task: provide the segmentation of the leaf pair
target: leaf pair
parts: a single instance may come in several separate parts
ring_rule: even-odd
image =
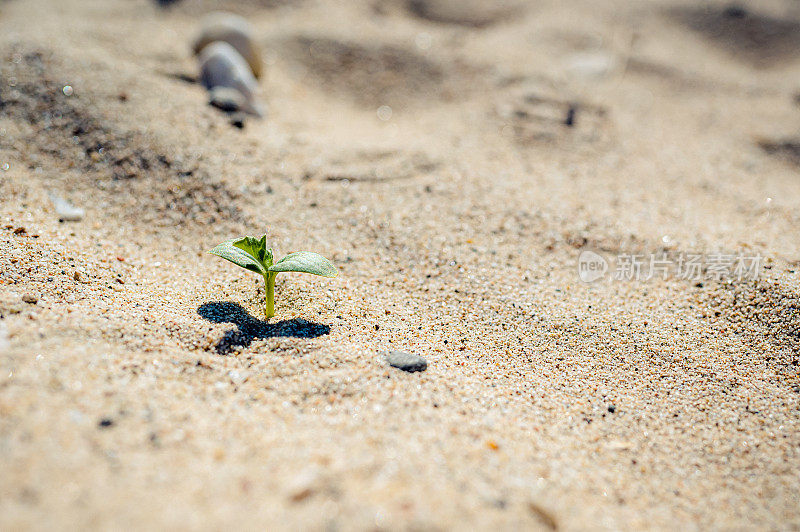
[[[274,287],[277,274],[283,272],[293,272],[308,273],[328,277],[337,277],[337,270],[330,261],[317,253],[304,251],[291,253],[274,263],[272,249],[266,247],[266,234],[259,239],[248,236],[223,242],[208,252],[219,256],[241,267],[260,274],[264,277],[266,294],[265,309],[265,315],[267,319],[274,315]]]
[[[265,275],[269,273],[292,272],[307,273],[327,277],[337,277],[337,270],[328,259],[316,253],[303,251],[288,254],[273,264],[273,251],[266,247],[266,234],[260,239],[248,236],[223,242],[211,250],[209,252],[251,271]]]

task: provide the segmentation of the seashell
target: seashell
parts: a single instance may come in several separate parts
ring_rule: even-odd
[[[205,47],[201,52],[199,57],[201,69],[201,80],[204,86],[210,91],[219,87],[224,87],[234,89],[244,97],[244,106],[242,110],[257,116],[263,116],[263,109],[257,101],[258,85],[247,63],[231,45],[225,42],[215,42]]]
[[[193,44],[193,50],[196,55],[200,54],[204,48],[214,42],[226,42],[238,51],[241,56],[245,59],[256,78],[260,78],[263,71],[261,56],[253,38],[253,30],[249,23],[243,18],[235,14],[224,12],[214,12],[204,18],[201,32]]]

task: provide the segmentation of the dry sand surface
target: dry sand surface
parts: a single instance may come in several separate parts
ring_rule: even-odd
[[[0,15],[0,529],[692,529],[800,529],[800,54],[800,5],[790,0],[740,6],[676,1],[234,0],[184,0],[163,8],[147,0],[2,0]],[[254,26],[267,68],[260,84],[268,115],[236,129],[224,113],[209,106],[189,49],[203,14],[216,7],[239,12]],[[764,256],[756,278],[615,280],[610,274],[590,284],[578,278],[578,256],[588,249],[606,256],[721,252]],[[223,239],[266,232],[278,255],[306,248],[330,257],[341,271],[336,280],[289,273],[278,278],[276,318],[263,323],[263,289],[257,276],[204,252]],[[381,354],[398,349],[426,357],[428,370],[409,374],[388,366]],[[83,220],[60,223],[49,196],[55,194],[86,210]]]

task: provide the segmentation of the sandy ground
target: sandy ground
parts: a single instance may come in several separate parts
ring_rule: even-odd
[[[482,1],[184,0],[165,10],[146,0],[4,0],[0,10],[0,529],[21,529],[713,529],[800,529],[800,99],[800,5],[789,0],[732,6],[673,1]],[[237,130],[223,113],[208,106],[189,47],[202,15],[215,6],[245,14],[256,29],[268,71],[261,84],[268,117]],[[589,249],[610,259],[621,254],[733,253],[764,256],[757,279],[665,279],[580,281],[577,257]],[[341,272],[335,281],[297,274],[278,277],[276,318],[261,322],[263,293],[257,277],[204,252],[227,237],[266,232],[278,254],[307,248],[332,258]],[[380,354],[394,348],[425,356],[428,371],[410,374],[387,366]],[[56,194],[87,210],[83,221],[59,223],[48,194]]]

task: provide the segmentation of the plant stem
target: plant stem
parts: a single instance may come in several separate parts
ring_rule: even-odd
[[[274,289],[276,273],[269,272],[264,276],[265,280],[265,318],[268,319],[274,316]]]

